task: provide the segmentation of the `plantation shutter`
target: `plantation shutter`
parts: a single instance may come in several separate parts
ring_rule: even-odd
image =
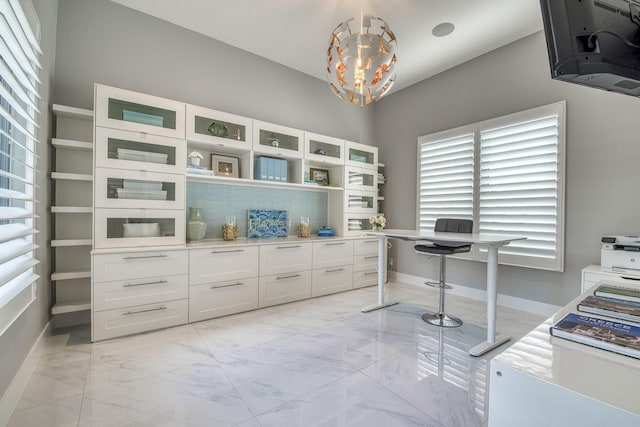
[[[473,219],[474,167],[474,133],[462,129],[457,131],[457,135],[448,135],[443,139],[437,137],[442,134],[421,138],[418,145],[419,153],[419,186],[418,190],[419,212],[419,230],[428,231],[433,231],[436,219],[442,217],[468,219]]]
[[[524,235],[528,239],[514,242],[500,249],[500,260],[506,263],[558,270],[563,269],[562,242],[562,217],[563,194],[561,186],[563,145],[562,133],[564,104],[554,104],[484,123],[480,132],[479,218],[479,233]]]
[[[38,231],[34,228],[35,180],[35,152],[37,125],[36,116],[39,112],[36,106],[39,96],[37,89],[39,84],[38,74],[41,67],[38,60],[41,51],[38,45],[37,20],[32,8],[28,19],[18,0],[2,0],[0,4],[0,335],[4,332],[11,324],[35,299],[35,283],[38,278],[33,269],[38,262],[34,257],[34,251],[37,247],[32,236]],[[35,25],[36,31],[31,27],[30,22]]]

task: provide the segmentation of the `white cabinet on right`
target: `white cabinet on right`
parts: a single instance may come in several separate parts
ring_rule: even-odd
[[[354,256],[353,289],[377,285],[377,273],[378,251],[378,239],[374,238],[355,239],[354,246]]]
[[[582,269],[581,282],[581,292],[585,291],[596,284],[598,282],[602,280],[612,281],[620,283],[623,287],[626,284],[637,284],[640,280],[640,272],[636,273],[636,274],[628,272],[603,270],[600,265],[590,265]]]

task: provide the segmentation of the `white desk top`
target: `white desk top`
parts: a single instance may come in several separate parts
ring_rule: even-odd
[[[549,327],[569,312],[577,312],[577,304],[588,294],[592,294],[595,285],[578,297],[519,341],[494,358],[494,362],[518,370],[536,378],[625,410],[634,414],[640,415],[640,398],[637,391],[640,380],[640,360],[549,335]],[[640,289],[640,285],[625,284],[626,287],[635,287]]]
[[[396,229],[385,229],[380,232],[367,232],[368,235],[382,236],[414,241],[434,241],[463,242],[481,245],[494,246],[503,246],[515,240],[523,240],[527,237],[511,235],[503,235],[480,233],[462,233],[440,232],[433,232],[412,230]]]

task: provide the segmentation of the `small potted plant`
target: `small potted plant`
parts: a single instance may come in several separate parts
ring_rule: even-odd
[[[382,215],[376,215],[378,216],[373,216],[369,218],[369,223],[372,224],[373,231],[378,232],[382,231],[386,224],[386,218]]]
[[[193,151],[188,154],[188,158],[190,159],[190,164],[194,166],[199,166],[200,164],[201,159],[205,158],[202,154],[197,151]]]

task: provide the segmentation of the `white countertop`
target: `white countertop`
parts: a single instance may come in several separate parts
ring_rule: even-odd
[[[640,399],[637,390],[640,379],[640,360],[549,335],[549,327],[570,312],[577,312],[577,304],[588,294],[593,294],[594,286],[578,297],[519,341],[497,356],[492,361],[530,375],[536,378],[635,414],[640,415]],[[628,285],[639,289],[640,285]]]

